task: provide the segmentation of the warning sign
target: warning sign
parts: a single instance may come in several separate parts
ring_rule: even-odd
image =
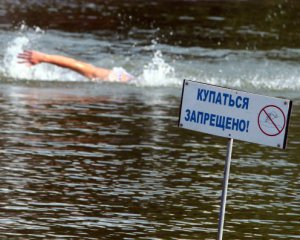
[[[269,136],[274,136],[278,135],[284,130],[286,122],[286,117],[282,109],[278,107],[273,105],[271,105],[264,107],[260,112],[258,118],[258,124],[261,131],[265,134]]]
[[[179,126],[188,129],[215,135],[230,138],[282,148],[286,148],[286,143],[289,119],[292,105],[291,101],[286,99],[270,97],[221,87],[193,81],[184,80],[182,92],[181,107],[179,119]]]

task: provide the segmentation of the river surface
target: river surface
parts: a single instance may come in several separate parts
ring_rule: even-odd
[[[116,239],[179,240],[196,239],[211,240],[217,237],[220,203],[227,139],[177,128],[183,78],[275,97],[283,97],[293,101],[287,145],[285,150],[234,140],[223,238],[233,240],[289,240],[300,239],[300,178],[299,173],[300,145],[300,29],[300,1],[108,1],[79,1],[74,0],[48,1],[5,1],[0,2],[0,130],[1,134],[0,167],[0,239]],[[26,48],[72,57],[106,68],[123,67],[138,79],[130,84],[114,82],[93,82],[71,71],[46,64],[30,67],[19,64],[16,55]]]

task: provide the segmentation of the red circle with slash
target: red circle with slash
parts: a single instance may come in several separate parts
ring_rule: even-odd
[[[286,118],[284,113],[282,109],[277,106],[273,105],[268,105],[263,108],[260,112],[258,116],[258,125],[260,129],[265,135],[270,136],[276,136],[280,134],[284,129],[286,124]]]

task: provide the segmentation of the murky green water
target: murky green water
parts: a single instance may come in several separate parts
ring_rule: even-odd
[[[167,1],[90,2],[83,4],[77,1],[30,2],[19,5],[16,0],[0,4],[1,65],[0,70],[0,130],[1,134],[0,169],[0,239],[216,239],[227,139],[185,130],[177,128],[182,80],[186,78],[267,95],[293,99],[287,149],[283,150],[234,140],[224,234],[224,239],[273,239],[299,239],[299,184],[300,94],[298,30],[297,26],[299,3],[295,1],[183,1],[171,3]],[[17,63],[14,55],[27,48],[79,58],[104,67],[123,66],[139,78],[138,84],[93,83],[72,72],[45,65],[30,69]],[[25,21],[21,28],[12,26],[20,25],[21,20]]]

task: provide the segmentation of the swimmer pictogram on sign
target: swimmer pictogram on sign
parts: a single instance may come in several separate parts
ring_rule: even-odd
[[[280,134],[285,129],[286,121],[286,117],[282,109],[277,106],[273,105],[268,105],[263,108],[260,112],[258,116],[258,125],[260,129],[265,135],[270,136],[276,136]]]

